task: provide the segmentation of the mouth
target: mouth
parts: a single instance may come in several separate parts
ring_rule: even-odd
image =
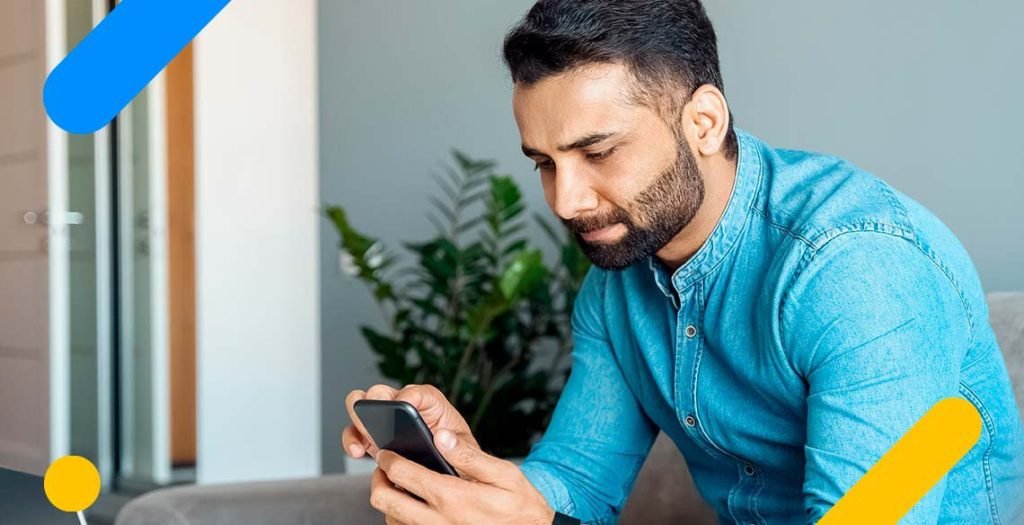
[[[619,236],[618,231],[623,227],[621,223],[614,223],[603,228],[582,233],[580,235],[582,239],[588,242],[605,242],[614,240]]]

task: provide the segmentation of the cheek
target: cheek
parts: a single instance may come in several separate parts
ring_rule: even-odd
[[[624,165],[609,166],[603,168],[597,182],[592,189],[600,195],[601,199],[616,207],[624,209],[628,212],[633,213],[635,197],[646,187],[648,175]]]

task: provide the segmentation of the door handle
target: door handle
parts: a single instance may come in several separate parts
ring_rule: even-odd
[[[33,211],[26,211],[23,216],[24,223],[30,225],[46,225],[50,224],[50,215],[48,211],[37,212]],[[71,225],[79,225],[84,223],[84,214],[80,212],[66,212],[62,220],[58,224]]]

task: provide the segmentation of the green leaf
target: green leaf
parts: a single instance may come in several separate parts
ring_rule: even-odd
[[[493,169],[496,164],[494,161],[486,160],[475,160],[470,158],[461,152],[453,149],[452,153],[457,162],[462,170],[467,173],[477,173]]]
[[[501,277],[499,287],[503,296],[509,300],[515,300],[541,281],[547,272],[543,264],[541,251],[537,249],[521,251],[512,261]]]
[[[497,317],[508,310],[511,304],[500,292],[491,294],[483,301],[475,305],[470,311],[467,317],[467,324],[471,335],[475,338],[482,336],[488,329],[492,321]]]
[[[491,176],[491,196],[496,210],[506,210],[520,203],[522,195],[517,185],[510,177]]]

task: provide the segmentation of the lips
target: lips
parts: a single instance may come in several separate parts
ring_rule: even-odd
[[[587,231],[580,234],[583,239],[588,242],[593,242],[607,240],[611,237],[614,230],[620,223],[614,223],[610,225],[599,229]]]

